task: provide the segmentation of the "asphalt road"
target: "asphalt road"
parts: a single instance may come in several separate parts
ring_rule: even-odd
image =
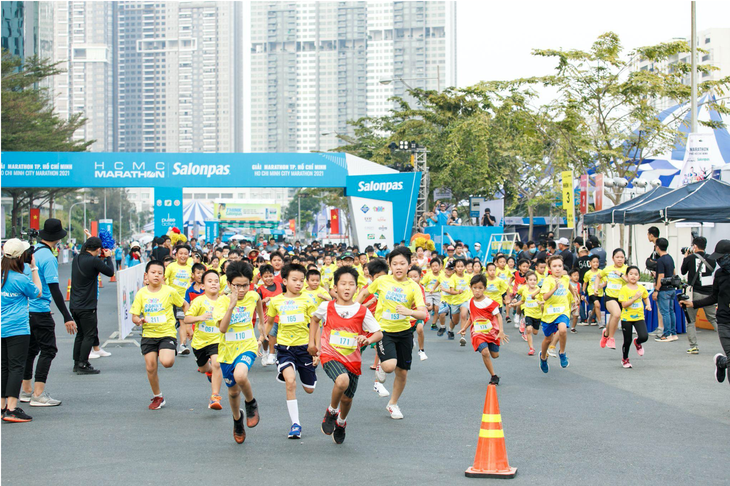
[[[285,438],[290,426],[283,385],[275,381],[275,368],[256,365],[251,376],[262,419],[258,427],[249,430],[245,444],[239,445],[232,440],[232,421],[225,393],[222,412],[206,409],[210,390],[207,380],[197,372],[194,357],[178,357],[173,369],[161,370],[161,386],[168,405],[158,412],[146,409],[152,397],[139,348],[129,345],[107,347],[113,356],[92,361],[103,372],[93,377],[72,374],[72,341],[56,314],[59,352],[51,370],[47,390],[64,404],[54,408],[24,408],[35,418],[31,424],[2,424],[2,483],[9,485],[153,484],[186,482],[190,484],[353,484],[472,484],[481,480],[464,478],[464,472],[473,462],[488,377],[479,355],[427,330],[427,362],[415,361],[401,404],[405,420],[393,421],[384,409],[388,401],[372,391],[372,372],[364,372],[349,420],[345,444],[337,446],[318,429],[332,389],[330,379],[319,369],[319,382],[313,396],[298,390],[303,437],[299,442]],[[721,349],[715,332],[699,332],[700,355],[687,355],[684,335],[675,343],[648,342],[644,358],[631,354],[634,369],[622,369],[619,350],[599,349],[597,328],[582,327],[567,339],[571,367],[562,370],[553,358],[550,373],[544,376],[515,329],[507,329],[512,341],[504,347],[495,367],[502,380],[498,393],[510,464],[519,470],[511,484],[571,484],[729,484],[719,460],[725,456],[729,418],[728,385],[715,382],[710,358]],[[116,329],[115,285],[105,280],[100,307],[100,335],[103,340]],[[67,264],[60,270],[63,283],[69,274]],[[372,351],[366,352],[365,364],[373,358]],[[393,387],[390,375],[386,387]]]

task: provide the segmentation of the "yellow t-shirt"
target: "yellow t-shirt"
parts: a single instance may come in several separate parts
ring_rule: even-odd
[[[460,294],[455,295],[451,295],[451,305],[459,305],[471,299],[472,295],[470,288],[470,280],[472,279],[465,274],[460,278],[455,272],[449,279],[449,289],[461,292]]]
[[[485,291],[485,295],[491,299],[496,302],[501,306],[503,305],[503,295],[509,290],[509,286],[507,282],[499,278],[495,278],[494,280],[487,279],[487,283]]]
[[[624,285],[619,292],[618,297],[619,302],[629,302],[638,292],[641,297],[628,307],[624,308],[622,305],[621,320],[626,321],[636,321],[645,320],[643,299],[648,298],[648,290],[642,285],[638,285],[638,289],[631,289]]]
[[[165,280],[166,284],[174,289],[184,297],[187,289],[191,284],[192,268],[191,259],[183,266],[178,264],[177,261],[169,263],[165,271]]]
[[[538,272],[535,269],[535,273],[537,277],[537,283],[538,287],[542,287],[544,281],[547,276],[547,270],[542,274]]]
[[[622,276],[626,274],[628,266],[617,267],[613,264],[605,267],[601,272],[601,277],[607,279],[607,283],[605,290],[607,296],[617,298],[622,287],[624,286],[625,282]]]
[[[145,318],[146,322],[143,325],[143,330],[142,337],[146,338],[177,337],[177,332],[175,328],[176,320],[173,311],[173,305],[183,307],[184,303],[184,299],[176,290],[171,287],[164,284],[157,292],[151,292],[147,287],[143,287],[137,291],[131,309],[131,313]]]
[[[585,274],[583,279],[586,286],[587,295],[591,296],[595,295],[601,298],[604,294],[603,288],[599,288],[597,292],[595,291],[595,287],[598,283],[599,286],[602,281],[600,268],[594,272],[592,270],[588,270]],[[598,282],[595,280],[598,279]]]
[[[445,274],[441,276],[440,284],[441,292],[441,301],[447,304],[451,304],[453,299],[452,295],[445,292],[443,290],[450,288],[450,277],[447,277]],[[455,275],[455,271],[452,275]]]
[[[317,295],[320,294],[329,295],[329,291],[320,285],[317,290],[311,290],[308,288],[304,288],[301,293],[310,297],[315,303],[318,306],[325,300]]]
[[[303,295],[293,298],[287,297],[283,293],[272,298],[267,307],[267,316],[272,317],[279,316],[279,320],[277,338],[277,343],[286,346],[296,346],[307,345],[309,342],[309,328],[312,314],[316,311],[317,306],[309,296]]]
[[[211,300],[205,295],[201,295],[192,302],[186,314],[188,316],[202,316],[208,312],[212,313],[210,319],[195,323],[195,329],[191,345],[195,349],[201,349],[209,345],[220,343],[221,334],[218,326],[218,322],[215,317],[220,312],[225,312],[226,307],[220,307],[224,304],[220,296],[216,301]]]
[[[258,343],[253,326],[253,320],[260,297],[256,291],[247,291],[242,300],[238,300],[237,304],[232,312],[228,330],[221,337],[218,350],[218,362],[232,364],[238,356],[249,351],[256,353],[258,349]],[[222,304],[216,307],[214,318],[218,327],[220,327],[220,321],[225,314],[230,303],[230,297],[222,296],[217,300]]]
[[[400,304],[408,309],[425,307],[424,297],[419,284],[415,283],[410,279],[400,282],[396,281],[394,275],[385,275],[378,278],[368,286],[368,293],[373,294],[378,293],[378,301],[375,314],[375,318],[380,324],[383,331],[392,333],[404,331],[411,328],[411,317],[397,313],[396,308]]]
[[[219,276],[220,288],[220,293],[223,294],[228,294],[230,293],[227,282],[227,277],[223,274]]]
[[[531,292],[526,285],[520,285],[518,289],[518,293],[521,297],[521,308],[525,316],[537,319],[541,319],[542,315],[542,311],[539,299],[540,289],[536,287],[537,294],[533,297],[530,296]]]
[[[572,295],[570,291],[570,280],[568,276],[564,275],[558,279],[551,275],[546,277],[541,288],[540,295],[545,304],[544,304],[542,320],[544,322],[551,323],[561,315],[570,317],[571,309]],[[546,302],[543,296],[554,288],[558,286],[559,282],[562,285]]]
[[[363,271],[362,271],[361,267],[354,267],[358,273],[357,286],[358,290],[368,286],[368,282],[364,275]]]
[[[331,286],[334,278],[334,273],[337,269],[337,264],[331,264],[329,265],[323,265],[320,271],[321,273],[321,283]]]
[[[424,276],[421,282],[425,289],[426,293],[435,293],[440,291],[440,287],[441,283],[444,279],[443,275],[440,271],[438,275],[434,275],[432,271],[428,270]]]
[[[502,269],[496,268],[496,277],[501,280],[508,284],[509,284],[510,279],[511,280],[513,276],[513,272],[509,269],[506,265],[504,269]]]

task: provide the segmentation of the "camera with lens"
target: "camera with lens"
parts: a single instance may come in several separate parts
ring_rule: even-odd
[[[682,247],[680,250],[681,254],[686,255],[689,253],[692,253],[692,247]]]
[[[661,285],[662,289],[666,288],[681,289],[683,288],[683,282],[679,276],[675,275],[676,276],[661,278]]]

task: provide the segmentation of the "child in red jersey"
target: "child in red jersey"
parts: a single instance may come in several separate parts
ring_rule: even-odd
[[[471,327],[472,344],[475,351],[481,354],[485,365],[491,377],[489,384],[499,385],[499,377],[495,374],[492,359],[499,358],[499,347],[503,341],[508,344],[509,338],[504,334],[499,304],[484,295],[487,283],[485,275],[475,275],[470,282],[473,297],[469,302],[470,317],[468,324],[463,324],[459,333],[464,336],[467,328]]]

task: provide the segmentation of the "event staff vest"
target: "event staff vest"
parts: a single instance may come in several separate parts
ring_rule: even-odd
[[[335,300],[327,303],[327,312],[325,321],[323,325],[321,339],[321,360],[323,364],[329,361],[335,360],[341,363],[351,372],[356,375],[361,375],[361,357],[360,348],[356,339],[358,335],[368,335],[363,330],[362,324],[368,309],[361,304],[357,313],[349,318],[342,318],[335,309]]]

